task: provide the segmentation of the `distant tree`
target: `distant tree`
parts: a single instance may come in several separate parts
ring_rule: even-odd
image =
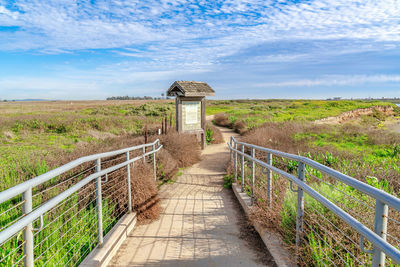
[[[106,98],[106,100],[155,100],[162,99],[156,97],[154,98],[150,96],[136,96],[132,97],[126,96],[114,96]]]

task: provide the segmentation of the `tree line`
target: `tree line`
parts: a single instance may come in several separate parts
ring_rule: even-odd
[[[153,100],[170,99],[167,97],[165,98],[164,96],[160,97],[142,96],[132,96],[134,97],[126,96],[114,96],[106,98],[106,100]]]

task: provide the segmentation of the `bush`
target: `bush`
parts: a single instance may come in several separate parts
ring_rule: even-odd
[[[231,121],[229,120],[228,116],[224,113],[219,113],[214,116],[214,121],[216,125],[224,127],[232,127]]]
[[[165,181],[170,179],[173,178],[178,171],[178,164],[177,162],[166,149],[161,149],[158,153],[156,157],[157,161],[157,177],[162,180]]]
[[[160,137],[160,141],[163,146],[177,162],[179,168],[183,167],[187,167],[192,165],[200,161],[200,146],[198,141],[195,135],[191,134],[180,134],[176,132],[169,132],[168,134]]]
[[[158,218],[160,214],[161,210],[158,194],[158,190],[155,182],[154,181],[153,170],[148,164],[144,164],[139,161],[134,167],[131,171],[132,176],[131,181],[133,208],[136,213],[137,211],[138,221],[149,220],[153,220]]]
[[[236,132],[240,134],[244,134],[247,130],[247,128],[246,124],[242,121],[238,120],[233,123],[233,128]]]
[[[386,117],[386,115],[382,112],[376,109],[373,109],[373,114],[371,115],[380,121],[385,121]]]

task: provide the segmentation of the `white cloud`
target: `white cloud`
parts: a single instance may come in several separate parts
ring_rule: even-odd
[[[356,85],[372,83],[400,83],[400,75],[331,75],[316,79],[307,79],[287,81],[260,83],[254,85],[257,87],[263,87],[267,88],[276,87],[303,87],[326,86],[337,86]]]
[[[42,1],[36,2],[17,0],[15,5],[19,11],[12,11],[4,6],[0,6],[0,25],[19,26],[23,32],[38,42],[25,42],[26,36],[0,32],[3,42],[0,41],[0,49],[33,49],[61,51],[69,50],[130,47],[154,43],[158,49],[152,57],[158,56],[157,52],[167,50],[175,54],[182,52],[189,53],[191,49],[197,49],[196,54],[212,59],[236,52],[241,49],[264,42],[273,40],[306,39],[313,40],[347,38],[373,41],[400,42],[400,2],[396,0],[358,0],[353,1],[343,0],[334,1],[328,0],[318,0],[302,3],[266,1],[249,0],[245,1],[202,1],[198,3],[190,1],[97,1],[93,4],[88,1],[75,2],[65,1]],[[11,38],[13,44],[8,43]],[[211,55],[209,49],[213,50]]]
[[[17,0],[11,5],[0,0],[0,26],[11,27],[0,32],[0,51],[27,51],[35,53],[55,54],[72,53],[97,49],[106,49],[115,56],[123,56],[125,61],[111,65],[95,67],[92,71],[74,72],[65,71],[56,78],[7,77],[0,75],[0,90],[42,90],[46,92],[56,92],[58,88],[64,88],[67,97],[77,95],[82,92],[82,88],[92,88],[96,98],[101,98],[116,88],[149,91],[152,86],[160,90],[160,83],[204,73],[215,73],[216,77],[229,72],[222,71],[224,63],[235,64],[234,69],[241,68],[237,76],[248,84],[246,77],[259,88],[263,87],[348,85],[370,83],[399,83],[398,76],[390,75],[323,76],[323,71],[311,74],[317,79],[303,79],[265,83],[261,82],[275,76],[278,68],[283,73],[289,65],[292,70],[298,68],[297,77],[302,77],[302,63],[322,63],[328,69],[330,60],[334,63],[348,55],[363,52],[381,53],[386,50],[395,51],[400,45],[400,0],[324,0],[302,1],[298,3],[272,0],[217,0],[213,1],[175,0],[117,0],[81,1],[55,0],[39,1]],[[337,72],[329,69],[328,73],[343,73],[339,67]],[[270,47],[267,51],[256,47]],[[356,70],[347,74],[364,72]]]

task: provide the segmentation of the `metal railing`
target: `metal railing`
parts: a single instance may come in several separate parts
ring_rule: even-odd
[[[391,264],[400,264],[400,239],[397,235],[400,229],[400,199],[383,191],[308,158],[238,141],[232,136],[227,146],[229,146],[234,166],[234,175],[236,183],[240,179],[242,192],[247,191],[251,199],[252,205],[262,198],[268,208],[273,204],[273,184],[280,177],[289,182],[289,188],[297,197],[295,213],[295,223],[296,227],[295,238],[297,263],[300,264],[304,246],[312,246],[309,239],[315,238],[320,246],[324,246],[328,249],[314,249],[308,250],[321,255],[321,259],[326,260],[326,264],[322,263],[317,265],[350,266],[349,262],[353,261],[357,265],[385,266],[386,255],[390,260]],[[282,169],[282,161],[297,168],[298,172],[296,176]],[[388,220],[395,225],[390,228],[397,233],[390,235],[388,231]],[[357,255],[363,254],[372,256],[355,256],[355,247],[361,252]],[[364,245],[366,239],[372,249],[367,250]],[[257,178],[256,166],[262,167]],[[338,222],[342,222],[346,229],[341,229]],[[305,233],[306,227],[310,230],[307,238]],[[260,198],[254,196],[261,189]],[[369,217],[373,217],[373,223],[368,223]],[[393,244],[387,241],[388,237],[392,238]],[[330,190],[326,191],[318,189],[326,187]],[[245,173],[247,169],[250,173],[247,177]],[[263,180],[263,186],[257,180]],[[237,172],[240,164],[240,174]],[[293,188],[293,184],[297,186],[297,189]],[[305,192],[307,196],[307,201],[305,201]],[[357,207],[353,210],[350,206]],[[360,240],[354,240],[356,236]],[[349,193],[356,191],[353,195]],[[375,208],[371,207],[375,203]]]
[[[140,145],[119,150],[82,157],[62,166],[0,192],[0,265],[11,266],[24,264],[29,267],[36,265],[62,266],[79,264],[90,251],[98,245],[102,245],[104,236],[124,215],[133,211],[132,204],[133,200],[131,184],[131,171],[135,162],[139,160],[152,162],[154,174],[156,180],[156,154],[162,147],[158,139],[152,143]]]

